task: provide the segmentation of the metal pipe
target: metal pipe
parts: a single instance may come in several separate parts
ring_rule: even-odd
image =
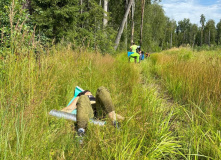
[[[55,110],[51,110],[49,113],[49,115],[56,116],[54,117],[62,118],[74,121],[75,122],[77,121],[76,116],[77,115],[61,111]],[[102,121],[93,119],[90,119],[89,122],[94,124],[97,125],[104,126],[106,123],[106,121]]]

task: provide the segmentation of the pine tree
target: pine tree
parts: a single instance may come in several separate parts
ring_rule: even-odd
[[[37,27],[37,31],[44,34],[44,35],[52,40],[55,39],[56,42],[59,42],[63,37],[67,36],[68,32],[72,32],[72,36],[76,34],[77,24],[78,18],[80,13],[79,12],[80,8],[78,4],[78,0],[59,0],[55,1],[47,0],[33,0],[32,2],[32,6],[34,10],[33,13],[33,20]]]

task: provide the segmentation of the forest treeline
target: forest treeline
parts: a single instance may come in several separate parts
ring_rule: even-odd
[[[178,22],[166,16],[159,0],[150,1],[152,0],[5,0],[0,2],[0,31],[1,39],[0,54],[4,55],[8,53],[20,53],[22,48],[26,47],[38,48],[38,46],[49,47],[56,43],[69,44],[74,48],[80,47],[84,47],[104,53],[114,53],[116,49],[121,50],[129,49],[131,42],[135,43],[142,46],[142,50],[150,52],[158,51],[174,47],[184,46],[188,45],[193,47],[196,46],[218,46],[221,42],[221,20],[216,25],[213,19],[207,20],[203,13],[199,16],[200,27],[196,24],[192,24],[188,18],[186,18]]]

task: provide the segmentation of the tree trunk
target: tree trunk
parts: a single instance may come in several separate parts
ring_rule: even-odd
[[[131,45],[133,43],[134,35],[134,19],[135,5],[134,0],[132,0],[132,23],[131,36]]]
[[[142,38],[143,34],[142,36],[143,31],[142,33],[143,29],[143,24],[144,14],[145,4],[145,0],[141,0],[142,9],[141,14],[141,23],[140,36],[140,48],[142,45]]]
[[[80,14],[84,13],[83,12],[83,7],[82,9],[83,1],[84,0],[80,0],[80,7],[81,5]]]
[[[195,43],[196,39],[196,35],[194,33],[194,37],[193,48],[194,48]]]
[[[171,30],[170,41],[170,48],[172,48],[172,32]]]
[[[83,13],[83,0],[80,0],[80,8],[81,6],[80,11],[81,16]],[[82,21],[81,24],[81,28],[85,27],[84,26]]]
[[[126,32],[125,33],[125,44],[127,50],[127,39],[128,41],[127,36],[127,19],[126,17],[125,28]],[[128,0],[125,0],[125,12],[126,12],[128,5]]]
[[[186,40],[185,31],[184,31],[183,44],[186,44]]]
[[[91,10],[90,9],[90,0],[88,0],[87,3],[87,11]]]
[[[209,47],[210,45],[210,28],[209,30]]]
[[[22,8],[24,9],[28,9],[30,15],[32,15],[33,10],[31,6],[31,0],[25,0],[27,1],[23,2],[23,4]]]
[[[104,8],[103,6],[104,10],[104,14],[103,23],[103,27],[106,27],[108,22],[107,17],[108,1],[109,0],[104,0]]]
[[[122,21],[121,25],[119,29],[118,34],[115,41],[115,48],[114,46],[115,50],[116,50],[119,44],[121,36],[123,32],[123,31],[127,18],[128,15],[132,4],[133,2],[133,0],[130,0],[130,3],[129,3],[126,11],[124,15],[124,17]]]
[[[201,41],[200,46],[202,46],[203,36],[203,29],[201,29]]]

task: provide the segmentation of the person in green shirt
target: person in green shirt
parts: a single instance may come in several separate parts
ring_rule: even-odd
[[[132,46],[130,46],[131,51],[135,53],[136,53],[136,49],[139,47],[136,45],[135,44],[133,41]]]
[[[129,56],[129,61],[132,62],[136,62],[134,63],[139,62],[139,56],[141,56],[137,53],[136,49],[137,51],[138,46],[136,45],[135,44],[133,41],[132,46],[130,46],[130,48],[132,51],[134,53]]]

